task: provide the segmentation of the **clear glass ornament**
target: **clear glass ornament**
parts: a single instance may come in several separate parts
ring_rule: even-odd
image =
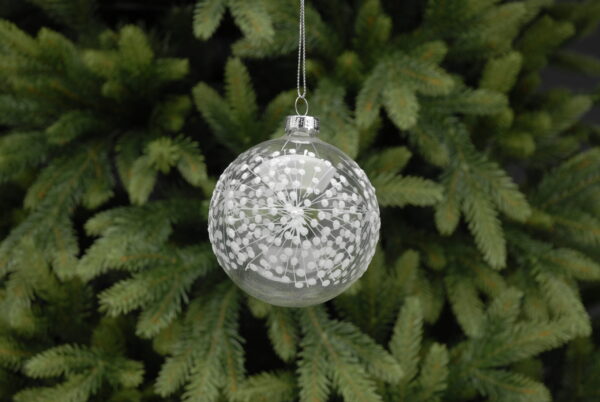
[[[209,213],[209,237],[218,262],[233,281],[247,293],[270,304],[289,307],[303,307],[324,302],[337,296],[364,274],[373,256],[379,236],[380,222],[379,209],[374,189],[363,170],[349,157],[335,147],[318,139],[318,120],[310,116],[288,116],[285,136],[259,144],[240,155],[222,174],[213,193]]]

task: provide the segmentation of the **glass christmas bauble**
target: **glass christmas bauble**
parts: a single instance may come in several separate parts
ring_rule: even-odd
[[[349,157],[337,148],[318,139],[318,120],[310,116],[288,116],[286,124],[286,133],[283,137],[261,143],[241,154],[222,174],[213,193],[209,213],[209,237],[218,262],[233,281],[248,294],[271,304],[290,307],[302,307],[324,302],[340,294],[359,278],[366,270],[374,254],[379,235],[380,224],[379,209],[374,189],[363,170]]]

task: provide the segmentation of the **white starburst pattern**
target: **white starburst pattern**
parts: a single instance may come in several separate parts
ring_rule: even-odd
[[[230,276],[234,277],[236,271],[248,271],[256,276],[254,280],[266,281],[298,289],[307,289],[313,287],[345,287],[363,274],[373,256],[378,239],[380,223],[378,206],[374,190],[366,175],[357,164],[336,148],[317,140],[301,142],[280,139],[262,143],[239,156],[226,170],[221,177],[212,198],[209,217],[209,235],[218,261]]]

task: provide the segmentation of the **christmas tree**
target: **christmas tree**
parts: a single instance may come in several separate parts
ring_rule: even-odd
[[[343,295],[324,305],[300,309],[274,307],[242,294],[219,268],[208,241],[207,208],[217,177],[239,153],[262,141],[283,134],[283,119],[294,110],[298,24],[298,0],[109,0],[4,0],[0,5],[0,347],[0,400],[21,402],[254,401],[413,401],[600,401],[600,338],[593,332],[600,296],[600,127],[581,119],[600,99],[598,88],[580,92],[542,86],[541,71],[556,64],[588,76],[600,76],[600,60],[566,49],[568,43],[594,32],[600,19],[600,0],[558,3],[551,0],[318,0],[306,5],[310,113],[322,119],[321,137],[361,163],[376,188],[382,214],[381,241],[367,273]]]

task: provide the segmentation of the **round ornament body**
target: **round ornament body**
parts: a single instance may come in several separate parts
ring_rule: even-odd
[[[380,224],[379,209],[374,189],[363,170],[349,157],[337,148],[318,139],[318,120],[310,117],[289,116],[285,136],[259,144],[240,155],[222,174],[215,188],[209,210],[209,235],[213,250],[219,263],[231,279],[247,293],[270,304],[289,307],[303,307],[324,302],[340,294],[359,278],[366,270],[374,254],[379,235]]]

